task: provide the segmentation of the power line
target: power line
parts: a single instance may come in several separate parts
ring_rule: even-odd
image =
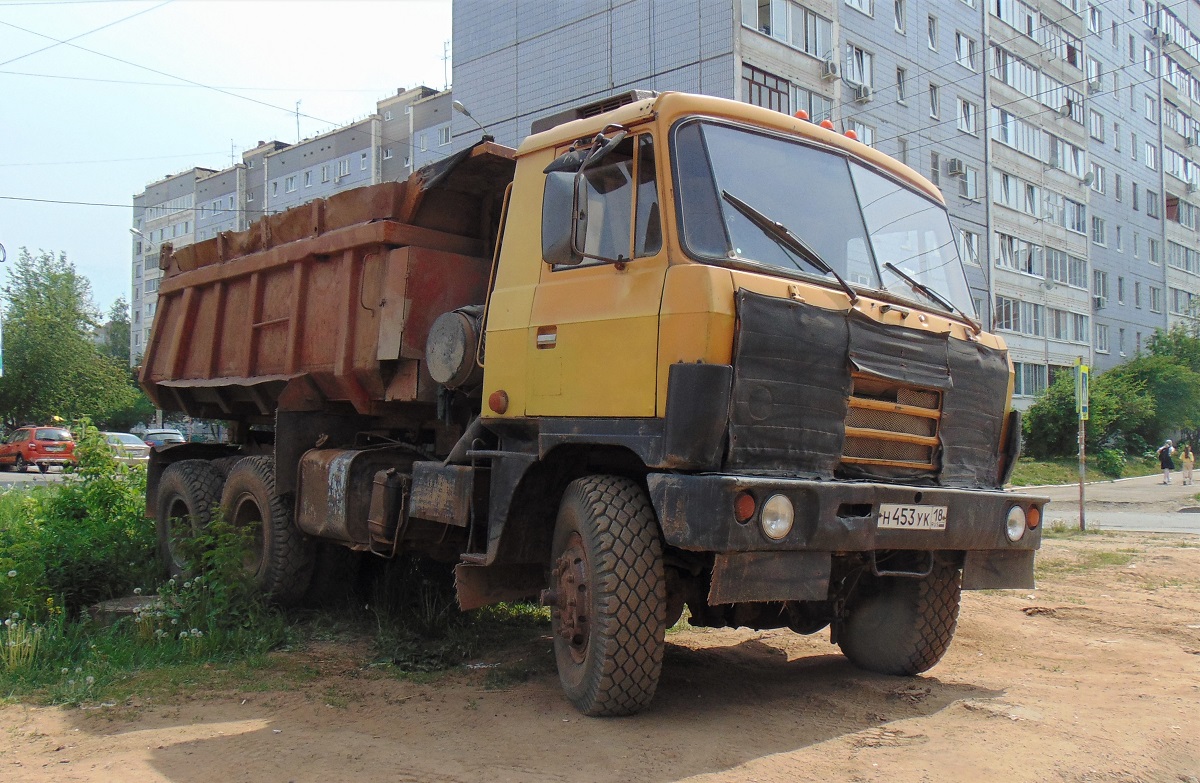
[[[192,153],[145,157],[117,159],[82,160],[70,161],[32,162],[0,163],[0,168],[9,167],[71,165],[82,165],[165,160],[179,158],[192,158],[215,155],[224,155],[225,151],[210,152]]]
[[[2,70],[0,74],[30,77],[139,86],[178,88],[207,88],[207,85],[193,84],[175,84],[171,83],[99,78]],[[374,93],[387,92],[390,88],[321,88],[297,87],[219,86],[218,89],[267,92],[277,92],[344,93]]]
[[[0,62],[0,67],[10,64],[17,61],[62,45],[74,45],[70,42],[87,36],[129,20],[141,15],[158,9],[173,2],[173,0],[166,0],[158,5],[143,10],[64,40],[51,39],[57,42],[2,62]]]

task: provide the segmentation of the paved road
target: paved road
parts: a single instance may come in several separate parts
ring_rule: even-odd
[[[1160,475],[1109,482],[1090,483],[1085,486],[1085,520],[1088,528],[1139,531],[1200,534],[1200,513],[1180,512],[1182,508],[1192,507],[1200,509],[1200,486],[1183,486],[1181,475],[1177,471],[1172,478],[1172,484],[1164,486]],[[1046,511],[1046,523],[1060,520],[1070,526],[1078,526],[1078,484],[1057,486],[1016,488],[1020,491],[1049,496],[1051,501]]]
[[[5,471],[0,472],[0,490],[16,485],[43,484],[62,480],[63,475],[59,468],[52,467],[47,475],[34,470],[20,473]]]

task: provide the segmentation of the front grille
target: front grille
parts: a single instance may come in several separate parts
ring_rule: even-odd
[[[939,441],[938,432],[941,415],[941,393],[935,390],[912,388],[874,377],[855,375],[847,413],[842,461],[849,464],[898,467],[934,472]]]

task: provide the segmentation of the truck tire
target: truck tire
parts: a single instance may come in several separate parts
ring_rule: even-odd
[[[293,524],[291,506],[275,493],[274,458],[263,456],[253,456],[239,459],[226,478],[220,505],[225,521],[236,527],[251,529],[250,547],[244,558],[244,566],[261,590],[277,604],[287,605],[297,603],[305,593],[312,575],[314,563],[314,543]]]
[[[221,476],[223,480],[227,478],[234,465],[244,457],[241,455],[231,455],[233,456],[222,457],[211,460],[213,466]]]
[[[651,702],[661,673],[665,639],[667,601],[661,542],[654,513],[643,489],[632,479],[598,474],[572,481],[561,499],[552,545],[551,603],[555,654],[561,685],[567,697],[580,712],[592,716],[616,716],[634,714]]]
[[[927,671],[939,662],[947,650],[955,633],[961,593],[961,576],[958,567],[936,563],[931,573],[924,578],[878,577],[872,591],[852,602],[838,641],[841,651],[859,668],[884,674],[908,676]]]
[[[163,472],[159,482],[155,508],[157,547],[160,560],[170,577],[186,576],[189,568],[180,550],[180,543],[192,537],[210,524],[220,501],[222,479],[207,460],[183,460],[169,465]]]

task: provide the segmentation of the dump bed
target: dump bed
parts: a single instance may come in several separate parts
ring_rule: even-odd
[[[513,150],[486,141],[416,173],[410,179],[351,190],[263,218],[246,231],[229,233],[173,251],[165,244],[159,262],[164,271],[153,328],[141,371],[141,383],[157,407],[207,418],[266,420],[276,410],[316,410],[350,408],[361,414],[384,415],[412,402],[433,401],[435,388],[423,365],[424,346],[430,324],[445,311],[484,301],[504,190],[513,173]]]

